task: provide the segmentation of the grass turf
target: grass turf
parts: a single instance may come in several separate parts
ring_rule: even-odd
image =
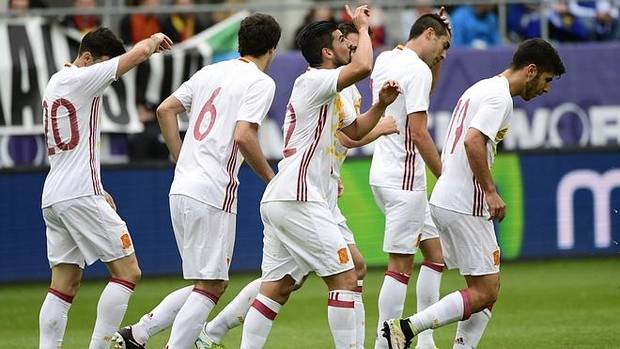
[[[510,263],[502,266],[502,284],[499,300],[493,309],[494,315],[478,348],[560,348],[564,349],[595,348],[620,348],[620,258]],[[333,348],[326,316],[326,289],[320,279],[311,277],[300,291],[295,292],[276,320],[265,348]],[[38,312],[46,291],[47,284],[4,285],[0,286],[0,309],[2,348],[36,348],[38,341]],[[87,348],[91,331],[94,323],[98,296],[105,285],[104,281],[91,280],[84,282],[71,309],[63,349]],[[169,292],[188,283],[172,278],[144,278],[131,300],[124,323],[130,324],[152,308]],[[365,282],[366,326],[366,348],[372,348],[377,317],[377,299],[383,276],[383,270],[370,270]],[[232,276],[228,290],[213,313],[212,317],[248,282],[257,275],[237,274]],[[434,331],[438,348],[451,348],[456,325],[451,325]],[[442,295],[462,287],[464,282],[455,271],[445,272],[442,282]],[[223,341],[230,348],[239,348],[241,329],[236,327]],[[411,314],[415,310],[414,283],[412,279],[404,314]],[[168,335],[167,330],[151,339],[148,348],[162,348]]]

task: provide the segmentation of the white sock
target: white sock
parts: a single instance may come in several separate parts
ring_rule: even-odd
[[[240,349],[262,349],[266,342],[274,320],[277,314],[281,310],[281,305],[275,301],[259,293],[256,297],[247,313],[243,328],[241,344]]]
[[[388,348],[387,343],[382,335],[383,322],[390,319],[399,318],[402,316],[409,278],[409,275],[403,273],[399,273],[391,271],[387,271],[380,291],[378,304],[379,312],[379,317],[377,327],[377,336],[375,342],[375,349],[381,349]]]
[[[473,349],[477,347],[488,323],[491,318],[491,312],[487,307],[485,309],[477,313],[472,314],[470,318],[464,321],[460,321],[458,324],[453,349]]]
[[[90,343],[89,349],[107,349],[111,338],[118,329],[124,317],[128,304],[129,299],[133,293],[133,289],[135,288],[135,284],[121,279],[111,278],[110,281],[104,289],[100,297],[97,308],[97,317]]]
[[[56,349],[61,347],[67,322],[69,309],[70,309],[73,297],[62,293],[50,287],[40,310],[39,319],[39,349]]]
[[[134,339],[141,344],[146,344],[150,337],[171,326],[177,314],[189,296],[194,286],[188,286],[174,291],[167,296],[150,312],[142,317],[139,322],[131,326]]]
[[[250,307],[257,295],[258,295],[261,283],[261,279],[256,279],[245,286],[229,304],[213,319],[204,325],[201,336],[205,336],[216,343],[220,343],[222,339],[230,329],[240,325],[244,320]]]
[[[363,287],[363,280],[358,280],[357,283],[358,287],[355,293],[354,298],[354,302],[356,329],[356,337],[357,349],[364,349],[365,337],[365,310],[363,302],[363,293],[362,295]]]
[[[335,290],[329,292],[328,305],[328,319],[329,325],[334,341],[336,349],[347,349],[356,348],[356,321],[355,314],[355,292],[344,290]]]
[[[192,347],[200,332],[204,323],[207,319],[210,312],[215,306],[218,300],[218,297],[204,290],[193,288],[193,289],[184,304],[179,311],[173,323],[171,333],[166,348],[171,349],[184,349]]]
[[[416,335],[427,329],[440,327],[459,320],[466,320],[470,315],[471,310],[469,298],[469,294],[467,290],[461,290],[451,293],[421,312],[409,317],[412,327],[412,331]]]
[[[416,284],[417,312],[419,313],[439,300],[440,290],[440,286],[443,268],[443,264],[438,264],[430,262],[424,261],[421,267]],[[433,349],[436,347],[433,339],[433,330],[430,329],[418,334],[417,339],[418,343],[416,348],[423,349]]]

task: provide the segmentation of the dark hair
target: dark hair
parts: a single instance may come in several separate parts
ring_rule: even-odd
[[[124,54],[126,51],[121,40],[109,29],[105,27],[100,27],[89,32],[82,38],[78,54],[80,55],[88,51],[96,60],[106,55],[111,58]]]
[[[432,27],[438,36],[444,36],[450,34],[450,29],[443,21],[439,15],[430,13],[431,14],[425,14],[418,18],[414,23],[411,28],[408,40],[414,39],[421,35],[425,30]]]
[[[321,66],[322,62],[322,55],[321,53],[323,48],[333,48],[332,41],[333,40],[332,33],[338,29],[338,25],[330,21],[317,21],[309,24],[302,28],[296,39],[297,46],[301,50],[302,54],[311,67]]]
[[[270,15],[259,13],[255,13],[243,19],[241,22],[238,35],[238,50],[241,56],[248,56],[259,57],[265,54],[271,49],[277,47],[281,34],[281,28],[277,21]]]
[[[338,29],[341,31],[344,36],[346,36],[349,34],[354,33],[359,34],[359,32],[352,22],[343,22],[338,25]],[[368,29],[369,36],[373,37],[372,36],[372,31],[370,27]]]
[[[530,64],[535,64],[540,72],[550,72],[555,75],[559,76],[565,73],[565,68],[557,51],[553,46],[543,39],[537,38],[533,38],[522,42],[518,47],[513,56],[511,67],[518,70]]]

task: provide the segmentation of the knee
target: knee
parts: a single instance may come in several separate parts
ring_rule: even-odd
[[[125,268],[112,274],[112,277],[133,283],[135,286],[140,280],[142,275],[141,270],[137,264],[131,264]]]
[[[393,271],[399,273],[411,275],[413,270],[413,255],[404,255],[390,254],[388,268],[389,271]]]

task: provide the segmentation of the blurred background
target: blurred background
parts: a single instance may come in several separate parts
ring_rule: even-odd
[[[179,274],[180,261],[171,229],[167,196],[173,173],[154,113],[156,106],[196,71],[206,64],[235,57],[238,23],[253,10],[273,15],[284,28],[277,56],[269,71],[277,85],[275,100],[260,133],[263,149],[274,164],[281,158],[284,111],[294,79],[307,68],[293,41],[296,33],[304,24],[318,20],[345,21],[344,1],[268,0],[0,0],[0,239],[0,283],[48,280],[49,270],[46,258],[45,229],[40,211],[40,197],[48,163],[42,135],[41,95],[50,75],[75,58],[81,35],[100,25],[111,27],[128,47],[158,31],[166,33],[177,44],[170,54],[156,55],[112,85],[104,94],[101,125],[101,148],[103,186],[115,197],[120,213],[132,233],[144,276]],[[507,219],[496,227],[504,260],[598,256],[620,257],[620,48],[619,1],[384,1],[361,1],[372,6],[373,45],[376,54],[406,41],[410,27],[418,16],[447,5],[453,29],[452,45],[431,101],[430,129],[440,149],[453,108],[460,94],[474,82],[501,72],[510,62],[515,45],[527,38],[542,37],[554,42],[564,61],[568,72],[552,84],[552,92],[527,104],[517,98],[511,127],[494,168],[494,176],[508,207]],[[346,192],[339,202],[370,266],[383,266],[387,258],[381,251],[384,222],[368,188],[368,171],[372,149],[372,145],[351,151],[342,173]],[[247,166],[242,166],[240,175],[238,232],[232,270],[257,271],[261,267],[262,227],[257,206],[265,187]],[[368,81],[357,84],[364,97],[364,111],[370,104]],[[86,277],[103,277],[106,271],[100,265],[88,269]],[[435,181],[429,174],[429,191]]]

